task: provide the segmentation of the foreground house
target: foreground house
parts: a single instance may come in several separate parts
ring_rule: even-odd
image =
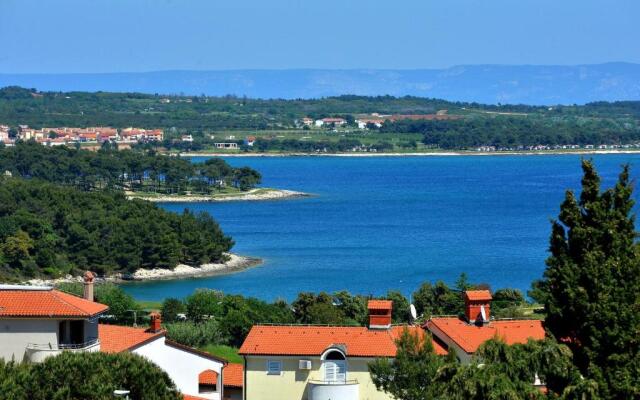
[[[101,345],[98,335],[98,317],[108,310],[107,306],[47,287],[8,285],[0,285],[0,359],[33,362],[41,362],[47,357],[59,354],[63,351],[100,351]]]
[[[99,324],[99,336],[101,344],[101,352],[114,353],[128,351],[145,357],[165,371],[173,381],[180,392],[184,394],[206,399],[223,400],[223,368],[227,365],[227,361],[212,355],[166,339],[166,332],[161,327],[160,315],[153,312],[149,328],[144,328]]]
[[[423,326],[426,330],[430,331],[434,339],[447,349],[453,349],[461,363],[469,363],[473,355],[481,344],[490,339],[499,338],[509,345],[526,343],[529,339],[540,340],[544,339],[545,333],[542,320],[511,319],[497,320],[491,318],[491,304],[492,296],[488,290],[473,290],[464,292],[465,310],[464,318],[447,316],[441,317],[431,317]]]
[[[224,369],[228,361],[166,339],[166,332],[162,329],[159,313],[152,314],[150,326],[146,328],[99,324],[97,319],[108,310],[107,306],[93,301],[94,274],[87,272],[84,276],[84,289],[83,298],[47,287],[12,285],[0,285],[0,358],[7,361],[14,360],[20,362],[41,362],[47,357],[54,356],[64,351],[82,352],[87,351],[100,351],[111,353],[128,351],[143,356],[165,371],[185,398],[218,400],[239,398],[238,391],[242,390],[242,368],[233,367],[229,378],[230,396],[224,396]]]
[[[245,360],[244,399],[254,400],[283,399],[328,400],[364,400],[391,399],[388,394],[378,391],[371,379],[368,369],[368,363],[379,357],[395,357],[397,349],[395,343],[405,329],[422,336],[424,331],[418,326],[392,326],[392,301],[371,300],[368,304],[370,322],[368,327],[311,326],[293,325],[257,325],[252,328],[239,351]],[[434,342],[438,354],[446,354],[445,349]]]

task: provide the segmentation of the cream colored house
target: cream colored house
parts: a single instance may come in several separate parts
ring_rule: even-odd
[[[253,327],[240,349],[245,361],[244,400],[278,400],[282,399],[301,400],[382,400],[392,399],[385,393],[377,390],[371,379],[368,369],[368,363],[379,357],[394,357],[397,351],[395,342],[405,329],[422,336],[424,332],[419,326],[391,326],[392,301],[373,300],[368,303],[370,319],[369,327],[310,326],[294,325],[257,325]],[[440,354],[447,354],[438,344],[433,343]]]

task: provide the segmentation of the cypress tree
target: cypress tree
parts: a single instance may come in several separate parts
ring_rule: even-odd
[[[571,191],[567,191],[558,219],[553,221],[550,242],[550,256],[546,262],[547,266],[543,280],[536,283],[536,290],[541,296],[547,314],[546,327],[558,340],[567,343],[573,352],[574,362],[584,377],[594,381],[601,398],[622,399],[640,398],[640,262],[634,224],[635,216],[631,214],[634,202],[631,197],[633,189],[629,179],[629,165],[624,166],[614,187],[600,192],[600,179],[591,161],[583,160],[582,165],[583,172],[582,189],[579,199]]]

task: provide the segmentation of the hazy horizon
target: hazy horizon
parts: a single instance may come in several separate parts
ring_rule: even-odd
[[[0,73],[110,73],[127,72],[321,69],[344,70],[364,69],[383,70],[410,70],[439,69],[469,65],[523,65],[558,66],[587,65],[615,62],[640,63],[640,53],[636,39],[640,34],[640,29],[635,20],[640,13],[640,3],[630,0],[617,1],[614,8],[604,0],[572,1],[537,0],[480,2],[472,0],[453,0],[443,3],[406,0],[400,4],[373,0],[328,0],[321,2],[294,0],[179,1],[125,0],[62,0],[54,2],[31,0],[5,0],[0,3]]]

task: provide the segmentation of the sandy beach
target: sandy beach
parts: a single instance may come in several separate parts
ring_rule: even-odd
[[[225,254],[229,259],[224,263],[218,263],[204,264],[198,267],[180,264],[171,270],[158,268],[154,269],[138,269],[132,274],[125,274],[119,273],[106,277],[97,277],[96,282],[105,282],[120,283],[130,281],[143,281],[164,280],[181,279],[221,275],[238,272],[261,264],[262,260],[258,258],[243,256],[231,253]],[[82,282],[82,276],[77,276],[67,275],[67,276],[55,279],[34,279],[23,282],[23,284],[39,286],[54,286],[59,283],[76,282]]]
[[[138,193],[128,192],[126,194],[129,199],[135,198],[155,202],[169,203],[198,202],[218,202],[241,201],[254,201],[281,200],[307,197],[311,197],[311,194],[296,191],[264,188],[257,188],[245,192],[230,194],[208,195],[147,195]]]

